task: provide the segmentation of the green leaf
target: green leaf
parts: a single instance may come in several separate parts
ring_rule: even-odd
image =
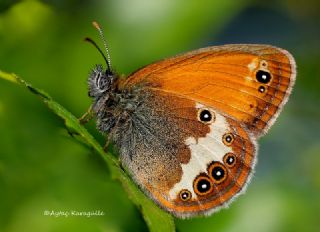
[[[113,178],[119,180],[122,184],[132,202],[138,207],[150,231],[155,232],[159,231],[163,232],[170,231],[175,231],[175,227],[173,217],[169,214],[163,211],[141,192],[141,191],[135,184],[126,172],[122,169],[118,160],[109,153],[105,152],[102,147],[88,131],[84,126],[80,124],[78,118],[76,117],[61,105],[55,101],[45,92],[34,87],[16,75],[0,71],[0,78],[1,78],[20,85],[27,88],[32,93],[39,97],[47,106],[51,111],[64,120],[64,123],[69,133],[73,138],[81,141],[96,151],[96,153],[100,155],[106,163]]]

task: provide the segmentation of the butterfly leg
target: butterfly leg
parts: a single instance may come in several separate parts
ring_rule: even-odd
[[[109,148],[108,150],[110,144],[110,140],[107,138],[106,142],[103,148],[104,151],[107,152],[108,152]]]
[[[92,104],[87,111],[79,118],[80,124],[85,124],[89,122],[93,117],[94,116],[93,113]]]

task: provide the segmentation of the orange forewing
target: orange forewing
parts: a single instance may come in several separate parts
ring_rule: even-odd
[[[264,132],[271,126],[279,113],[289,94],[295,79],[295,64],[293,58],[287,51],[267,45],[226,45],[224,46],[212,47],[201,49],[152,64],[145,67],[130,75],[124,84],[127,87],[139,85],[139,84],[171,94],[181,96],[212,107],[218,110],[223,114],[245,124],[256,136],[260,136]],[[256,74],[261,68],[267,70],[271,75],[271,80],[268,84],[259,83],[256,78]],[[265,90],[262,94],[259,89],[262,85]]]

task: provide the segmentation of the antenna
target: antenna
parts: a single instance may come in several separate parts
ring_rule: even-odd
[[[108,62],[108,61],[105,55],[98,45],[97,46],[96,42],[94,42],[91,38],[87,37],[86,36],[85,41],[91,43],[100,53],[103,57],[108,67],[108,70],[110,70],[110,68]]]
[[[95,21],[92,22],[92,23],[95,28],[97,29],[104,44],[105,49],[107,54],[107,59],[105,59],[107,64],[109,72],[111,72],[111,60],[109,51],[108,46],[106,41],[102,30],[99,24]],[[95,46],[97,47],[96,44]],[[103,57],[105,58],[105,56]]]

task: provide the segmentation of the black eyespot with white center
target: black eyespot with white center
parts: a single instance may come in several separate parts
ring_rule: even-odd
[[[190,191],[186,189],[184,189],[180,191],[179,196],[182,201],[186,201],[190,200],[192,195]]]
[[[269,83],[271,79],[271,77],[270,73],[265,71],[259,70],[256,74],[256,78],[258,82],[265,84]]]
[[[223,182],[227,177],[227,171],[223,164],[219,162],[214,162],[209,166],[208,171],[209,175],[211,176],[214,181],[215,184],[219,184]]]
[[[228,146],[229,146],[233,143],[234,139],[234,138],[233,134],[229,133],[225,134],[224,133],[223,139],[223,143]]]
[[[211,175],[212,175],[214,179],[219,181],[220,180],[224,177],[225,173],[224,169],[221,169],[223,168],[216,166],[218,167],[215,167],[212,171]]]
[[[207,175],[203,175],[203,174],[197,177],[194,182],[194,190],[197,195],[205,195],[211,192],[213,186],[211,181],[209,177]]]
[[[198,120],[204,123],[211,123],[215,120],[215,116],[213,112],[208,109],[203,108],[205,109],[200,109],[198,112]]]
[[[197,190],[202,193],[203,193],[207,192],[210,188],[211,184],[208,180],[204,179],[203,179],[199,181],[197,185]]]
[[[260,93],[264,93],[266,90],[267,89],[263,86],[260,86],[258,89]]]
[[[225,165],[230,168],[235,166],[236,162],[236,156],[232,153],[228,153],[224,156],[223,160]]]

